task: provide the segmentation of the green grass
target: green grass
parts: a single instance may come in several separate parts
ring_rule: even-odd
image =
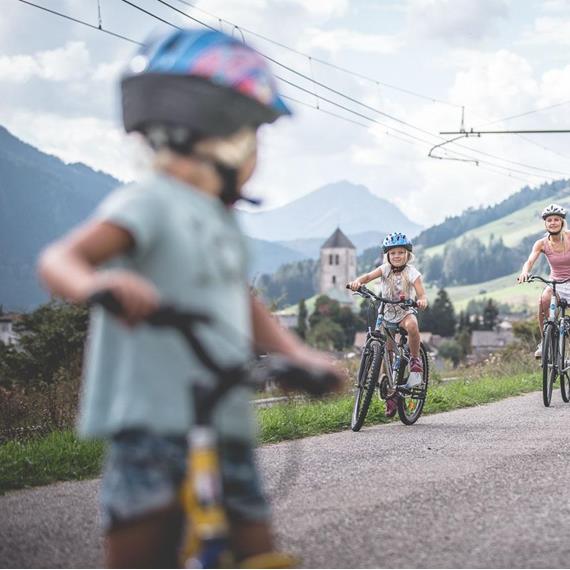
[[[260,439],[262,443],[274,443],[284,440],[340,431],[349,429],[353,402],[352,396],[346,396],[333,400],[301,404],[295,403],[259,410],[260,424]],[[539,389],[540,385],[539,375],[535,373],[499,378],[489,378],[458,380],[430,387],[428,398],[424,410],[424,415],[448,411],[455,409],[480,405]],[[398,420],[387,419],[384,414],[384,405],[375,397],[368,413],[365,425],[370,425]]]
[[[78,440],[72,432],[59,432],[40,439],[23,442],[10,442],[0,445],[0,494],[16,489],[47,484],[58,481],[83,479],[99,476],[105,446],[99,442]],[[349,429],[353,400],[352,395],[324,401],[288,404],[258,410],[261,443],[275,443],[280,441],[345,430]],[[488,377],[453,381],[431,386],[423,414],[430,414],[483,404],[540,389],[539,374],[533,373],[494,378]],[[384,406],[374,397],[365,426],[393,421],[384,416]]]
[[[49,484],[56,481],[76,480],[94,477],[100,473],[104,444],[100,442],[78,440],[72,431],[53,433],[40,439],[21,442],[13,441],[0,445],[0,494],[7,491],[25,487]]]

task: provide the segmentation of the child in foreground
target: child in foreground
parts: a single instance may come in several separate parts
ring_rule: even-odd
[[[176,332],[149,327],[140,323],[164,301],[190,311],[207,312],[212,324],[200,324],[194,333],[223,368],[243,364],[252,356],[252,344],[286,355],[302,366],[334,370],[323,355],[306,347],[293,335],[280,327],[248,288],[245,239],[237,225],[233,207],[256,166],[257,128],[289,113],[261,56],[249,47],[217,31],[176,30],[144,47],[133,59],[121,82],[123,118],[126,131],[140,133],[153,151],[153,172],[143,181],[116,190],[101,205],[90,220],[45,250],[38,265],[41,277],[51,293],[75,302],[85,302],[95,293],[110,289],[123,308],[122,320],[99,308],[93,308],[78,431],[84,436],[108,439],[109,445],[100,494],[106,542],[106,562],[109,567],[175,567],[183,517],[177,494],[186,470],[186,436],[193,423],[192,383],[213,380],[212,375],[189,350]],[[253,453],[254,437],[248,391],[239,388],[221,403],[215,417],[222,443],[221,461],[226,503],[232,530],[232,543],[239,559],[273,551],[268,505],[259,484]]]

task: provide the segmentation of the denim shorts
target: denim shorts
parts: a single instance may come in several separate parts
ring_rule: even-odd
[[[187,439],[182,436],[167,436],[155,434],[144,430],[128,430],[114,436],[109,444],[100,492],[102,526],[107,531],[176,504],[179,498],[180,488],[185,476],[187,457]],[[230,520],[260,522],[269,519],[269,506],[261,488],[260,478],[255,464],[254,451],[251,446],[238,441],[227,440],[220,444],[220,458],[226,511]]]

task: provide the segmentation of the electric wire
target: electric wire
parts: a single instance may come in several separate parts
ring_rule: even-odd
[[[45,7],[34,3],[28,0],[17,0],[20,2],[44,11],[61,17],[66,19],[112,36],[129,42],[138,45],[142,47],[143,43],[132,39],[117,33],[113,32],[102,27],[103,26],[99,27],[82,20],[72,17],[68,15]]]
[[[103,32],[137,45],[143,45],[142,43],[127,37],[93,25],[78,19],[33,3],[28,0],[17,0],[20,2],[50,13],[89,27],[95,30]],[[343,106],[335,102],[319,96],[321,100],[323,100],[350,113],[382,126],[417,141],[431,146],[433,143],[387,125],[375,119],[371,118],[356,111]],[[487,153],[458,145],[470,151],[486,155],[496,159],[517,164],[526,168],[541,170],[547,172],[553,172],[562,173],[556,171],[543,169],[522,163],[518,163]],[[127,0],[122,0],[123,2],[152,17],[172,27],[180,29],[180,27],[146,10]],[[497,168],[522,174],[526,176],[531,176],[544,178],[544,176],[490,163],[484,162]],[[317,97],[317,94],[282,78],[278,78],[282,81],[313,96]],[[433,138],[441,138],[416,126],[410,125],[413,129],[420,130]],[[455,150],[449,150],[457,155],[472,159],[472,157]],[[194,18],[193,18],[182,12],[186,16],[211,29],[215,29]],[[387,132],[387,134],[399,139],[393,134]],[[376,112],[374,108],[367,106],[372,110]],[[157,0],[166,4],[163,0]],[[323,111],[322,108],[316,110]],[[386,114],[390,119],[392,117]],[[356,100],[360,104],[365,105]]]
[[[258,52],[264,58],[311,83],[329,91],[339,96],[402,125],[443,141],[446,139],[433,134],[425,129],[414,125],[390,114],[386,113],[335,89],[304,74],[292,68],[265,54]],[[548,172],[570,176],[570,172],[560,171],[549,169],[545,169],[531,165],[514,161],[489,153],[463,145],[456,142],[454,144],[459,147],[491,158],[542,172]],[[172,9],[176,12],[210,29],[216,29],[200,20],[173,6],[164,0],[155,0],[158,2]],[[122,0],[122,1],[159,20],[175,28],[181,29],[180,27],[138,6],[129,0]],[[285,81],[296,88],[300,88],[299,86],[280,77],[278,77],[281,81]],[[322,96],[312,93],[316,97],[325,100]],[[362,117],[363,115],[353,111],[348,111],[354,113]],[[336,105],[336,103],[329,101],[327,102]]]

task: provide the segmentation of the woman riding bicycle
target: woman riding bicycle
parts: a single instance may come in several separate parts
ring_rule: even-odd
[[[384,263],[372,271],[358,277],[348,285],[355,291],[365,284],[380,277],[381,296],[393,300],[416,298],[419,309],[425,309],[428,303],[420,272],[413,266],[408,263],[413,260],[412,243],[403,233],[392,233],[387,235],[383,242]],[[423,365],[420,356],[420,333],[417,319],[412,309],[407,309],[394,304],[391,308],[391,314],[384,314],[386,322],[394,326],[398,326],[407,331],[411,355],[410,364],[410,376],[408,380],[407,387],[411,388],[420,384],[422,380]],[[396,400],[389,397],[386,401],[386,415],[390,417],[394,416],[397,410]]]
[[[528,258],[517,280],[520,284],[528,280],[531,270],[542,252],[546,257],[551,270],[551,279],[562,280],[570,278],[570,233],[566,228],[566,208],[556,204],[550,204],[541,212],[547,234],[542,238],[536,241]],[[538,315],[539,330],[542,336],[544,319],[548,312],[552,291],[551,287],[546,287],[543,291],[539,300]],[[570,300],[570,283],[557,285],[557,293],[559,298]],[[537,347],[534,358],[541,359],[542,351],[542,340]]]

